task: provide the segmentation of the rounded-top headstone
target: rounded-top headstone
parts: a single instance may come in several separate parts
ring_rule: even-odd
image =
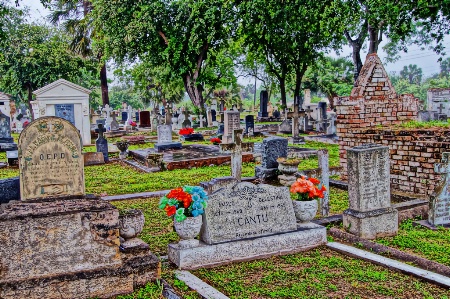
[[[20,184],[22,200],[29,200],[47,198],[59,198],[71,196],[85,196],[84,173],[84,163],[82,153],[81,135],[77,129],[69,122],[61,118],[55,117],[42,117],[30,123],[21,133],[18,144],[19,150]]]

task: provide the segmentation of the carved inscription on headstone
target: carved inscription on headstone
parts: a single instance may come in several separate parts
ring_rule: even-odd
[[[237,111],[225,111],[224,116],[224,135],[222,139],[223,144],[224,143],[231,143],[232,141],[232,135],[234,130],[239,129],[240,129],[240,113]]]
[[[203,229],[201,233],[201,238],[205,243],[210,244],[256,237],[297,230],[297,226],[292,203],[288,188],[284,187],[275,187],[263,184],[255,185],[250,183],[244,182],[218,190],[210,195],[210,199],[203,218]]]
[[[368,145],[359,146],[352,148],[347,151],[348,162],[349,186],[349,208],[363,212],[378,209],[390,207],[390,174],[389,151],[389,147],[373,144],[366,144]]]
[[[21,199],[26,200],[50,197],[58,197],[76,195],[81,196],[85,194],[84,177],[84,170],[81,141],[81,137],[77,129],[69,122],[61,118],[53,117],[44,117],[36,120],[29,124],[24,130],[20,136],[19,143],[19,159],[21,183]]]
[[[172,142],[172,126],[170,125],[159,125],[157,128],[158,143],[168,143]]]
[[[435,163],[435,172],[441,174],[441,182],[436,188],[430,199],[429,222],[434,225],[441,225],[450,224],[450,153],[445,151],[442,155],[442,163]]]

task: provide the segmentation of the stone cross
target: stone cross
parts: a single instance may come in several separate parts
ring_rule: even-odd
[[[318,150],[318,165],[319,171],[321,174],[320,178],[321,180],[322,185],[324,185],[327,190],[328,191],[323,192],[324,196],[320,201],[320,211],[322,216],[325,217],[329,215],[329,179],[330,175],[329,166],[329,154],[327,149],[320,149],[322,150]]]
[[[212,127],[213,126],[212,115],[211,109],[209,106],[207,109],[207,125],[208,127]]]
[[[204,123],[205,119],[203,116],[203,115],[200,114],[199,117],[199,127],[202,128],[204,127]]]
[[[294,110],[292,124],[292,132],[294,140],[299,138],[299,107],[300,99],[297,95],[296,98],[294,101]]]
[[[172,125],[172,113],[169,105],[167,105],[165,109],[166,113],[165,114],[165,124],[168,125]]]
[[[110,115],[113,110],[109,105],[110,104],[106,104],[104,108],[100,109],[103,110],[101,111],[106,113],[105,127],[107,130],[110,126],[112,120]]]
[[[438,108],[440,114],[442,114],[445,107],[441,102]]]

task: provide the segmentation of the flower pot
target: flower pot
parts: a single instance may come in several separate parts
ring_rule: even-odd
[[[119,158],[122,159],[126,158],[127,154],[127,150],[129,145],[128,141],[118,141],[116,144],[117,147],[120,151]]]
[[[318,208],[318,201],[314,199],[315,200],[305,201],[299,201],[293,200],[293,206],[295,215],[297,220],[304,223],[311,221],[315,216],[317,212]]]
[[[202,219],[201,215],[196,217],[187,217],[183,222],[174,221],[175,230],[181,239],[178,245],[183,248],[189,248],[198,246],[200,240],[194,239],[200,232],[202,224]]]
[[[119,215],[119,236],[125,240],[122,244],[122,246],[126,246],[135,243],[134,239],[135,239],[138,234],[142,232],[144,225],[145,219],[144,215],[142,211],[133,209],[134,210],[129,210],[124,212],[123,214]]]
[[[288,162],[290,163],[278,162],[278,169],[282,174],[287,175],[292,175],[298,171],[298,166],[300,163],[301,162],[296,163]]]

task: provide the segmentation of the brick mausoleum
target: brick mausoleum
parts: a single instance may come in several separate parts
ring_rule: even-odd
[[[434,171],[434,163],[439,163],[443,152],[450,150],[450,129],[446,128],[420,129],[412,129],[396,128],[392,126],[411,120],[417,120],[419,105],[418,99],[411,95],[397,95],[379,58],[376,54],[369,54],[352,91],[350,97],[338,97],[334,99],[337,115],[337,134],[339,138],[340,164],[343,168],[342,179],[347,179],[347,157],[346,150],[352,147],[367,143],[375,143],[389,146],[391,163],[391,190],[412,195],[424,197],[430,195],[434,190],[435,185],[439,182],[438,176]]]

